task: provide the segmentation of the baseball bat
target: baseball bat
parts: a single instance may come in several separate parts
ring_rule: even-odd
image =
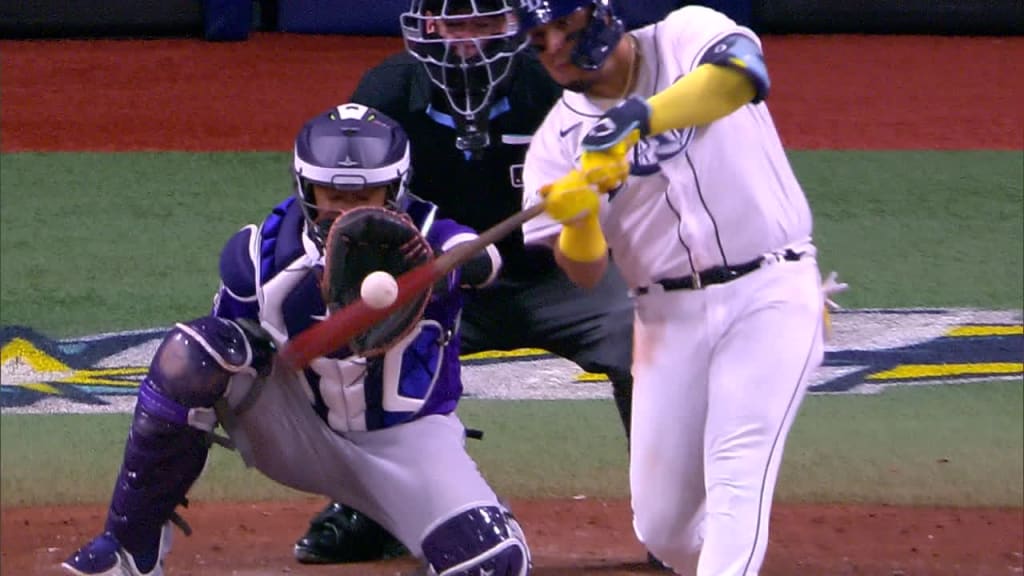
[[[424,292],[442,277],[509,233],[545,210],[543,202],[512,215],[483,232],[475,239],[460,244],[428,262],[397,276],[398,293],[394,302],[385,308],[373,309],[360,298],[332,313],[324,320],[315,324],[285,343],[280,352],[280,357],[291,369],[300,370],[308,366],[315,358],[324,356],[346,344],[408,303]]]

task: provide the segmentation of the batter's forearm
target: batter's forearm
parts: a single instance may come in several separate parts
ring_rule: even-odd
[[[571,259],[564,254],[561,250],[556,247],[554,253],[556,262],[573,283],[585,289],[592,288],[597,285],[604,275],[607,267],[608,259],[606,254],[595,260],[583,262]]]
[[[670,130],[706,124],[730,114],[755,98],[756,92],[754,84],[744,72],[728,67],[711,64],[703,64],[667,88],[647,100],[650,107],[650,134],[656,134]]]

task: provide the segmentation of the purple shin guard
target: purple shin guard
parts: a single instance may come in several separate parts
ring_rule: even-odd
[[[202,471],[209,451],[210,437],[208,433],[189,425],[189,407],[208,408],[224,394],[230,374],[211,358],[205,347],[198,342],[195,335],[209,339],[200,320],[189,324],[191,333],[178,327],[170,332],[156,353],[148,374],[141,384],[121,467],[114,489],[105,528],[133,556],[141,572],[148,572],[159,560],[161,527],[174,516],[175,507],[185,502],[185,496]]]
[[[523,576],[529,573],[530,561],[526,543],[517,524],[497,505],[468,510],[444,522],[427,535],[422,544],[424,555],[436,573],[451,576]]]

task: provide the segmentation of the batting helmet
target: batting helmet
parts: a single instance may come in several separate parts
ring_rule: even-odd
[[[519,11],[520,24],[525,32],[569,15],[576,11],[592,7],[593,11],[587,24],[578,34],[572,57],[573,64],[585,70],[594,70],[601,67],[624,33],[624,24],[615,15],[609,0],[521,0]]]
[[[331,223],[318,221],[317,208],[313,192],[313,183],[341,190],[360,190],[368,187],[388,185],[386,201],[390,208],[399,209],[404,205],[410,171],[410,148],[407,135],[398,123],[375,109],[358,104],[350,103],[337,106],[314,117],[303,126],[295,141],[293,171],[297,193],[315,241],[320,242]]]

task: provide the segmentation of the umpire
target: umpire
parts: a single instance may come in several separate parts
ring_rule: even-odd
[[[562,93],[533,56],[523,51],[525,39],[518,33],[513,0],[413,0],[410,10],[401,17],[407,51],[387,59],[364,75],[351,100],[377,109],[401,123],[412,143],[412,193],[438,205],[442,215],[482,231],[521,210],[523,187],[521,172],[530,137]],[[583,292],[559,270],[548,247],[525,246],[519,229],[497,244],[504,262],[500,277],[488,288],[467,294],[461,325],[462,353],[530,347],[544,349],[570,360],[588,372],[607,374],[612,384],[615,403],[628,438],[632,387],[631,366],[633,308],[624,282],[613,267],[597,287]],[[309,531],[295,544],[295,556],[302,563],[339,563],[369,561],[396,556],[405,552],[393,537],[357,511],[333,502],[311,522]]]

